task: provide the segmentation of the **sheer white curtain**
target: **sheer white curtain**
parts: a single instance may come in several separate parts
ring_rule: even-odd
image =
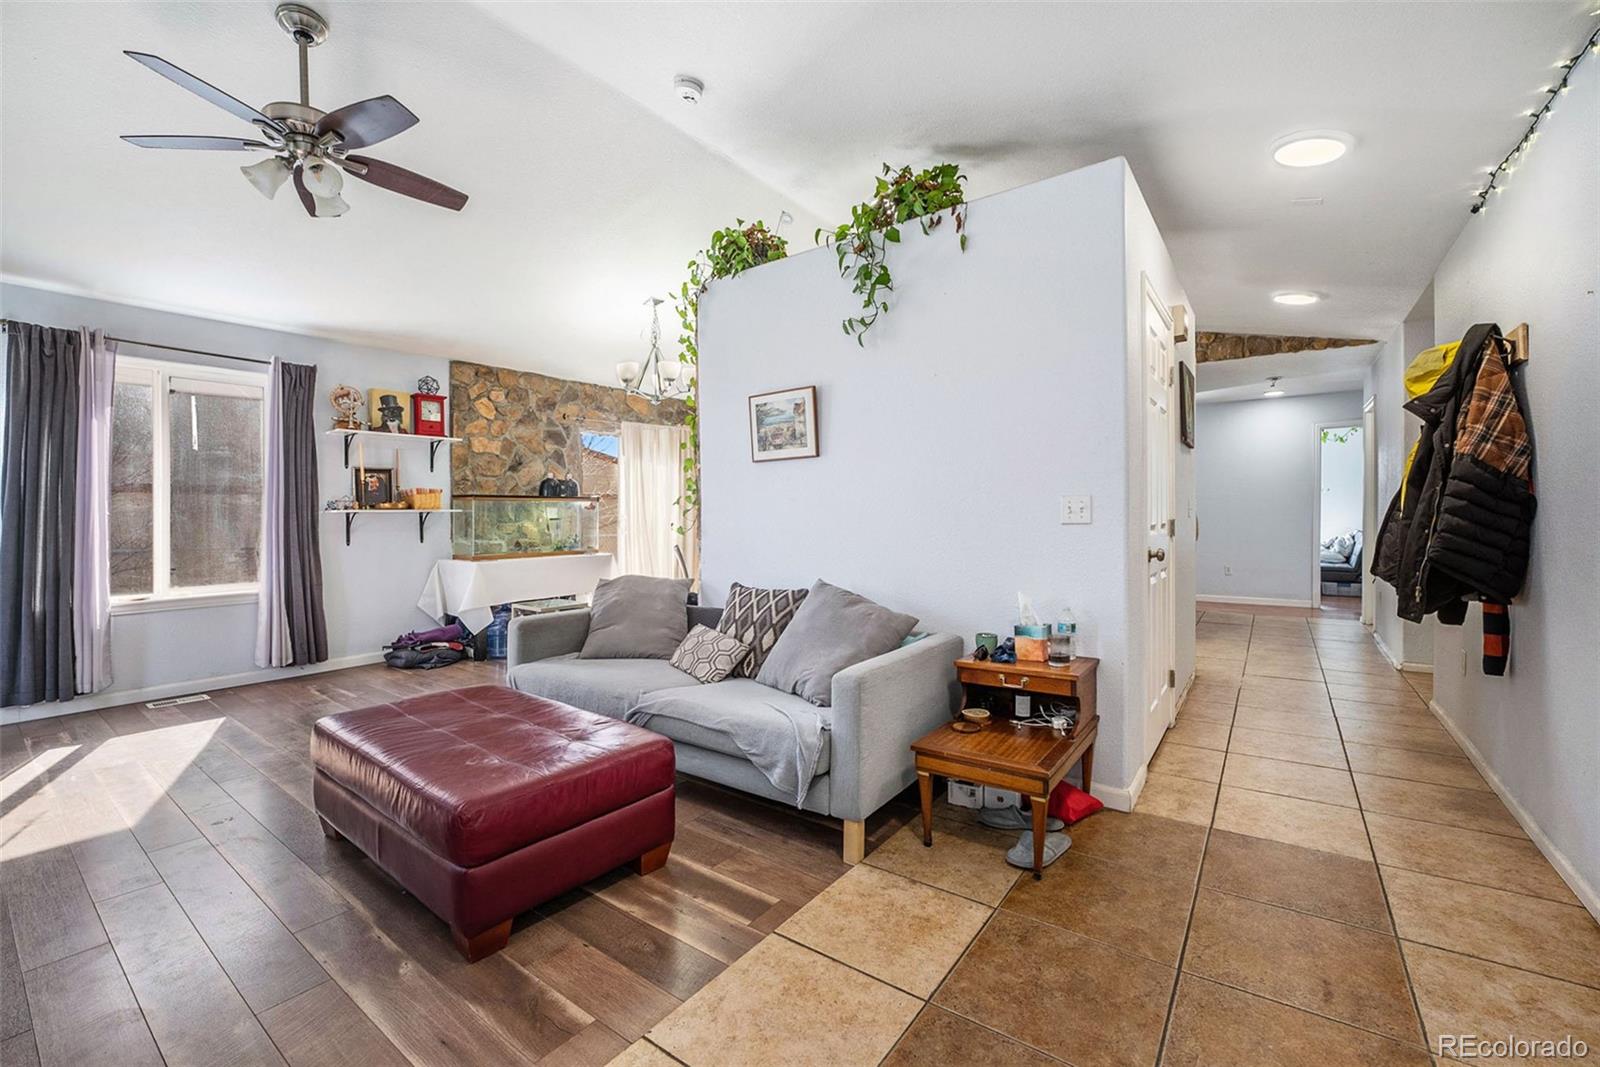
[[[74,531],[73,609],[76,692],[93,694],[112,683],[110,634],[109,529],[109,473],[111,458],[111,427],[116,345],[100,331],[80,330],[76,491],[76,521]]]
[[[618,509],[618,556],[616,573],[674,577],[685,575],[674,549],[683,548],[690,578],[697,578],[697,562],[690,550],[695,541],[692,531],[682,537],[676,532],[683,523],[678,502],[684,493],[683,448],[688,439],[687,427],[628,423],[620,426]]]

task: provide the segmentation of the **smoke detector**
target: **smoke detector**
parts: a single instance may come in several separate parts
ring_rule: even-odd
[[[680,99],[689,104],[698,104],[704,92],[704,83],[695,77],[679,74],[674,79],[674,88]]]

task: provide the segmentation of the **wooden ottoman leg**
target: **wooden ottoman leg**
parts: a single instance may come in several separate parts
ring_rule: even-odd
[[[513,920],[507,919],[501,923],[473,936],[468,936],[453,928],[451,932],[457,949],[466,961],[470,963],[476,962],[503,949],[508,942]]]
[[[666,864],[671,847],[670,841],[637,857],[632,864],[633,870],[640,875],[646,875],[660,869]]]
[[[862,862],[865,852],[865,825],[864,820],[843,820],[843,862],[853,865]]]
[[[323,834],[328,838],[334,840],[343,840],[343,835],[324,817],[320,815],[318,817]]]

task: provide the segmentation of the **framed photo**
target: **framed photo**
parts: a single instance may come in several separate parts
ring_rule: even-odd
[[[411,393],[405,391],[390,389],[368,389],[369,411],[368,427],[373,431],[396,433],[412,433]]]
[[[819,453],[815,386],[810,386],[754,395],[748,398],[751,452],[753,462],[817,457]]]
[[[355,493],[355,508],[369,508],[381,503],[392,503],[396,499],[394,473],[394,468],[357,467],[352,471]]]
[[[1195,375],[1187,363],[1179,362],[1179,389],[1180,441],[1189,449],[1195,449]]]

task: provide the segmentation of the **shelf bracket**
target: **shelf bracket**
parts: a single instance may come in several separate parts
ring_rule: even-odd
[[[354,435],[350,433],[343,434],[343,448],[344,468],[348,471],[350,464],[349,459],[352,440]]]
[[[423,510],[418,512],[419,526],[419,543],[425,543],[425,530],[428,518],[430,517],[430,512]]]
[[[348,513],[344,515],[345,524],[345,543],[347,547],[351,544],[351,531],[355,517],[354,514]]]
[[[435,458],[438,450],[443,443],[443,439],[436,439],[429,442],[429,467],[430,473],[434,473],[435,463]]]

